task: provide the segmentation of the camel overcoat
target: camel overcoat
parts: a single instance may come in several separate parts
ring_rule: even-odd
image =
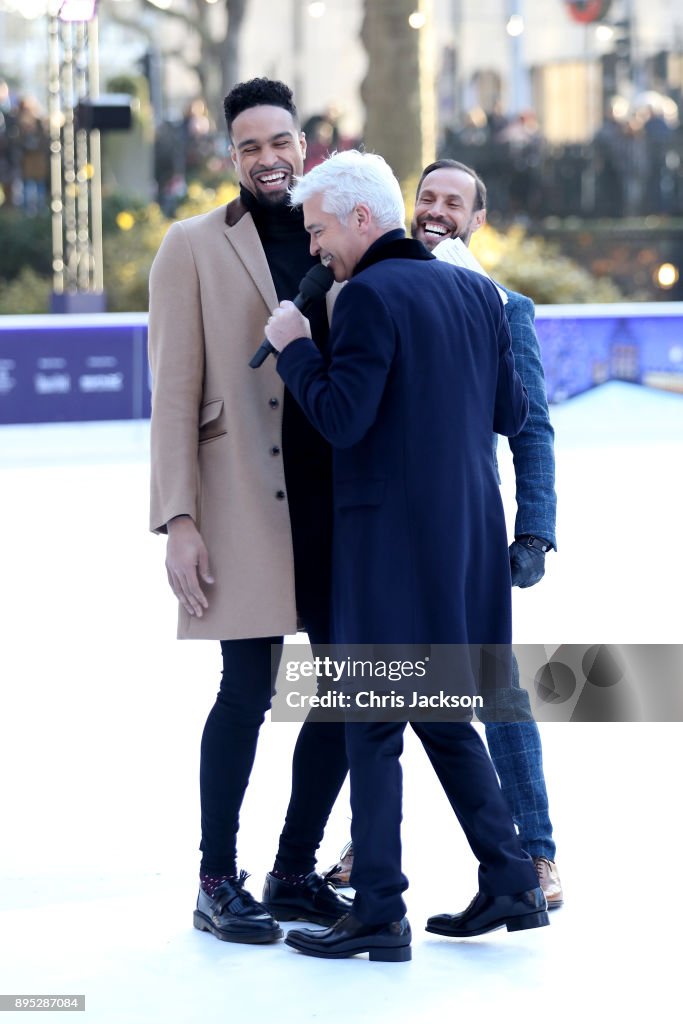
[[[282,455],[282,419],[284,387],[271,357],[256,371],[247,364],[262,341],[266,319],[279,302],[254,221],[239,198],[225,207],[172,225],[153,262],[150,278],[149,351],[152,379],[151,458],[151,530],[163,534],[170,519],[183,513],[193,517],[207,546],[214,585],[203,585],[210,606],[200,620],[179,608],[178,637],[222,640],[295,633],[297,626],[291,532]],[[330,293],[327,306],[330,310],[335,296]]]

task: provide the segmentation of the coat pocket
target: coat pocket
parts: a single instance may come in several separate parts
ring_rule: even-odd
[[[384,496],[386,480],[381,479],[359,480],[337,481],[334,486],[334,502],[336,508],[347,508],[369,506],[377,506],[381,504]]]
[[[204,403],[200,408],[199,417],[199,442],[200,444],[224,435],[227,433],[224,416],[224,403],[223,399],[215,399]]]

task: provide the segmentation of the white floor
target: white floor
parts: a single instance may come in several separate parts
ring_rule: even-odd
[[[682,724],[543,725],[544,754],[566,903],[547,929],[513,935],[501,932],[459,943],[422,932],[427,914],[464,908],[476,888],[476,866],[414,735],[408,732],[405,758],[405,868],[412,882],[407,897],[415,938],[412,964],[369,964],[365,958],[329,962],[302,957],[282,945],[257,948],[222,943],[191,928],[197,865],[199,735],[219,682],[218,645],[175,642],[173,599],[165,582],[162,541],[146,534],[147,424],[125,423],[0,428],[0,523],[2,527],[0,770],[3,782],[0,870],[0,993],[86,994],[88,1020],[99,1022],[238,1022],[441,1022],[467,1014],[480,1022],[639,1020],[680,1022],[680,889]],[[681,639],[683,398],[614,383],[552,410],[557,436],[560,552],[550,557],[544,583],[515,597],[516,640],[531,643],[679,643]],[[272,858],[288,794],[288,764],[297,726],[267,722],[242,815],[240,855],[257,895]],[[320,853],[323,867],[334,860],[348,836],[348,800],[342,794]],[[503,459],[505,503],[512,514],[511,464]]]

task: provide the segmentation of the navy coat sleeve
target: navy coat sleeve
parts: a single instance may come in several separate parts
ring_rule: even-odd
[[[539,342],[534,325],[535,313],[533,302],[525,296],[508,292],[509,300],[505,309],[511,332],[515,366],[523,382],[529,398],[529,415],[522,431],[509,442],[513,456],[516,485],[516,498],[518,509],[515,524],[515,536],[529,534],[544,538],[556,548],[556,513],[554,431],[550,421]]]
[[[277,359],[277,369],[289,390],[321,435],[337,448],[350,447],[360,441],[374,423],[396,350],[397,338],[394,322],[377,292],[363,283],[351,281],[340,293],[335,304],[330,341],[330,360],[328,364],[310,339],[298,339],[286,347]]]
[[[496,295],[500,309],[497,338],[498,346],[498,369],[493,428],[496,433],[511,437],[519,433],[525,424],[529,406],[527,393],[516,370],[511,347],[511,334],[500,298]]]

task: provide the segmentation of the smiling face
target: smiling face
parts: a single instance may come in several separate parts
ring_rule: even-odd
[[[460,238],[467,246],[472,234],[486,221],[486,210],[475,210],[476,198],[476,183],[470,175],[458,169],[446,167],[435,170],[426,176],[421,186],[416,202],[411,229],[413,237],[423,242],[430,251],[445,238]]]
[[[282,205],[288,203],[288,190],[293,181],[293,177],[302,175],[306,146],[304,134],[298,131],[297,126],[290,112],[279,106],[259,105],[243,111],[234,118],[231,127],[231,156],[241,184],[256,196],[259,201],[274,205]]]
[[[352,275],[354,269],[368,248],[384,231],[376,226],[368,207],[363,204],[358,204],[351,213],[348,223],[342,223],[335,214],[323,210],[323,193],[316,193],[303,202],[304,220],[305,226],[311,238],[310,249],[312,255],[319,256],[322,263],[331,269],[337,282],[348,280]]]

